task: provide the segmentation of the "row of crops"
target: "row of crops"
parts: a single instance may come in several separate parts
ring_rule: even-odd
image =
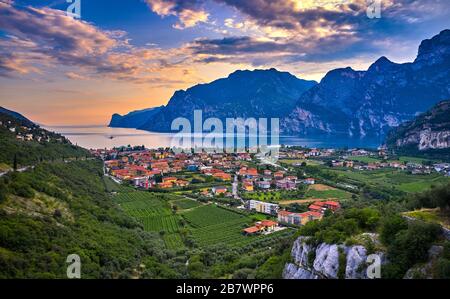
[[[163,238],[164,240],[164,242],[167,248],[171,250],[178,250],[184,247],[184,243],[180,235],[181,234],[175,233],[171,234],[165,234]]]
[[[180,199],[178,200],[172,201],[172,204],[178,207],[179,209],[184,210],[195,208],[201,205],[199,202],[193,200],[187,199]]]
[[[203,247],[207,247],[218,246],[250,251],[253,248],[273,245],[283,238],[290,236],[293,230],[286,230],[267,235],[249,236],[245,236],[242,232],[242,230],[252,224],[251,218],[241,214],[236,213],[230,210],[213,205],[199,207],[182,214],[191,227],[191,234],[198,246]]]
[[[194,228],[200,228],[209,226],[214,225],[220,223],[224,223],[240,219],[246,221],[250,220],[246,217],[228,210],[223,209],[214,205],[205,205],[207,206],[202,206],[190,211],[183,213],[183,216],[190,225]]]
[[[158,232],[162,232],[174,233],[179,231],[180,227],[180,223],[181,217],[174,215],[169,216],[151,216],[139,218],[138,219],[143,225],[146,231]]]

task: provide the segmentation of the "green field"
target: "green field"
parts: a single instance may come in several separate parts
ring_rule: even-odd
[[[276,191],[272,191],[266,192],[260,191],[248,193],[243,194],[244,199],[250,199],[262,201],[267,202],[274,202],[274,203],[285,200],[296,200],[303,197],[304,193],[303,191],[299,190],[286,191],[278,190]]]
[[[180,235],[180,234],[175,233],[173,234],[165,234],[163,237],[164,242],[167,248],[171,250],[177,250],[181,249],[185,247],[182,239]]]
[[[368,156],[364,156],[358,157],[360,156],[356,156],[354,157],[349,157],[346,159],[353,161],[362,162],[360,163],[365,163],[369,164],[370,163],[374,163],[381,162],[381,160],[377,158]]]
[[[180,209],[182,210],[186,210],[190,209],[195,208],[201,205],[199,202],[193,200],[187,199],[178,199],[180,200],[175,200],[171,202],[172,204],[176,206]]]
[[[338,175],[338,181],[353,184],[367,184],[375,186],[379,186],[387,188],[400,190],[408,193],[425,191],[434,185],[436,186],[450,182],[450,178],[435,173],[428,175],[413,175],[404,171],[389,169],[383,169],[372,171],[340,170],[332,169],[330,171]]]
[[[161,195],[148,192],[144,192],[134,191],[136,192],[121,193],[114,198],[128,215],[132,216],[143,225],[144,230],[152,232],[163,232],[172,236],[167,238],[166,234],[164,240],[167,247],[178,247],[175,245],[176,239],[181,242],[181,238],[178,233],[181,227],[181,217],[178,215],[173,215],[168,199],[173,198],[166,195]]]
[[[311,189],[306,192],[306,199],[310,198],[319,199],[329,199],[334,198],[343,200],[352,198],[351,197],[351,193],[342,190],[336,189],[332,190],[328,190],[320,191]]]
[[[212,225],[219,223],[223,223],[235,220],[248,220],[250,219],[240,214],[235,213],[221,208],[214,205],[205,205],[207,206],[202,206],[195,209],[182,214],[186,221],[194,228],[200,228]]]
[[[217,246],[226,246],[230,248],[242,248],[246,246],[258,246],[272,242],[276,242],[277,238],[281,238],[291,234],[292,230],[287,230],[275,233],[265,236],[261,235],[257,236],[246,236],[241,233],[243,229],[253,224],[251,218],[213,205],[203,206],[182,214],[186,221],[192,226],[191,233],[197,244],[202,247]]]

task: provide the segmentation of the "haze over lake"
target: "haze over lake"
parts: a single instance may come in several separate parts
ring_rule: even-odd
[[[110,148],[129,145],[133,146],[144,145],[148,148],[170,147],[174,134],[166,133],[157,133],[133,129],[119,128],[112,128],[104,126],[45,126],[44,128],[61,134],[68,138],[73,143],[88,149]],[[320,137],[316,138],[304,138],[292,136],[280,136],[280,144],[287,145],[295,145],[313,148],[357,148],[377,148],[382,142],[379,140],[363,139],[352,139],[333,136]]]

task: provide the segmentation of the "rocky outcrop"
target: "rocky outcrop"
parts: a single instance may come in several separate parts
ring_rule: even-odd
[[[316,246],[308,243],[309,237],[299,237],[294,243],[291,254],[293,259],[292,263],[288,263],[284,268],[283,278],[288,279],[336,279],[340,278],[351,279],[367,279],[366,271],[368,266],[367,262],[368,256],[366,248],[360,245],[349,246],[334,244],[328,244],[322,243]],[[384,253],[378,252],[383,264],[385,262]],[[340,266],[345,268],[340,271]]]
[[[407,148],[411,148],[420,151],[450,149],[450,101],[443,101],[434,107],[429,111],[417,117],[413,121],[408,122],[389,133],[386,143],[389,147],[398,149]]]
[[[408,270],[403,279],[433,279],[438,277],[434,277],[434,270],[436,267],[436,263],[438,259],[442,254],[445,249],[441,246],[433,246],[429,249],[428,254],[428,261],[424,264],[417,265],[412,268]]]

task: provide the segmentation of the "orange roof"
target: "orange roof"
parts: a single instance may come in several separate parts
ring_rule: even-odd
[[[258,227],[254,226],[253,227],[247,228],[243,230],[244,232],[249,233],[255,233],[260,231],[260,229]]]
[[[309,208],[309,209],[320,210],[322,209],[322,206],[317,205],[313,204],[314,205],[310,205]]]
[[[326,201],[325,204],[328,205],[338,207],[340,207],[340,203],[339,202],[331,201]]]
[[[301,214],[300,213],[301,217],[307,217],[311,216],[317,218],[321,218],[323,215],[321,213],[315,212],[306,212]]]
[[[261,220],[261,225],[268,227],[274,226],[278,225],[278,223],[274,221],[270,220],[263,220],[262,222]]]

